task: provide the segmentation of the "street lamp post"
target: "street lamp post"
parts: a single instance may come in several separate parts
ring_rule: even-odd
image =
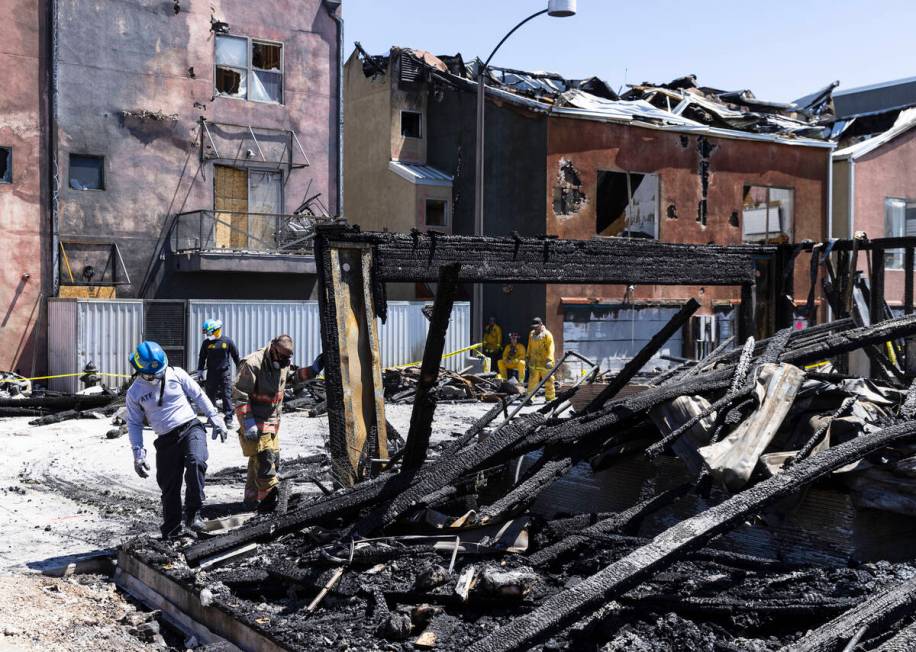
[[[477,78],[476,131],[474,230],[475,235],[484,236],[484,188],[485,98],[486,72],[492,58],[509,37],[522,26],[533,19],[546,13],[553,17],[568,17],[576,14],[576,0],[548,0],[548,7],[529,16],[513,27],[499,42],[482,65],[478,61]],[[483,287],[481,283],[475,283],[473,293],[473,313],[475,341],[479,341],[482,336],[483,309]]]

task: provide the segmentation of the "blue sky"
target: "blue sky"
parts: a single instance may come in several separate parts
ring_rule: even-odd
[[[916,75],[916,46],[913,38],[916,4],[913,0],[775,0],[748,2],[649,0],[578,0],[578,15],[568,18],[537,17],[514,34],[492,61],[494,65],[532,70],[549,70],[573,79],[597,75],[617,89],[626,82],[665,82],[686,74],[697,74],[700,84],[728,90],[751,89],[757,97],[775,101],[790,101],[838,80],[847,88]],[[440,53],[462,53],[466,59],[487,55],[510,28],[523,18],[545,7],[547,0],[343,0],[347,56],[357,40],[373,54],[386,52],[392,44]]]

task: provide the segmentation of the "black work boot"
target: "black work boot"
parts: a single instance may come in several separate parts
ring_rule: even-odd
[[[198,533],[206,530],[206,526],[204,521],[196,511],[186,517],[185,525],[191,530]]]

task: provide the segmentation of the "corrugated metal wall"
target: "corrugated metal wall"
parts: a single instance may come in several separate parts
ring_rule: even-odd
[[[53,375],[80,372],[90,360],[104,373],[131,374],[127,355],[142,337],[143,329],[143,302],[138,300],[65,300],[51,299],[49,303],[49,375]],[[74,392],[81,388],[77,376],[49,380],[49,388],[58,391]],[[126,379],[105,377],[106,384],[116,385]]]
[[[429,323],[422,313],[422,309],[428,302],[410,301],[388,301],[388,323],[379,326],[380,347],[383,367],[393,366],[422,360]],[[443,352],[448,353],[470,345],[470,302],[455,302]],[[447,369],[458,370],[464,367],[469,354],[465,353],[447,359],[442,363]]]
[[[662,328],[679,309],[674,307],[626,306],[597,305],[593,306],[580,306],[566,305],[564,309],[563,339],[566,351],[571,349],[596,362],[605,370],[618,370],[648,343],[652,336]],[[661,349],[660,354],[683,356],[683,334],[678,330]],[[644,369],[667,368],[672,364],[655,356],[645,365]]]
[[[247,301],[188,301],[188,365],[194,367],[203,338],[198,329],[205,319],[219,319],[224,322],[226,334],[234,340],[243,356],[263,346],[276,335],[287,333],[293,337],[297,351],[295,359],[298,364],[308,364],[321,351],[320,324],[317,301],[280,302],[274,301],[255,302]],[[421,360],[429,323],[420,311],[428,302],[408,301],[389,301],[387,325],[378,324],[383,367]],[[470,302],[455,302],[451,325],[447,334],[445,351],[449,352],[468,346],[470,342]],[[466,354],[446,359],[446,367],[457,370],[465,366]]]
[[[293,338],[296,348],[295,363],[301,365],[310,363],[321,350],[319,313],[317,301],[250,301],[192,300],[188,303],[187,342],[187,359],[190,370],[196,368],[199,349],[203,340],[200,330],[201,324],[207,319],[218,319],[223,321],[226,335],[234,340],[242,357],[264,346],[273,338],[281,334],[288,334]]]
[[[48,299],[48,351],[49,375],[73,373],[77,371],[77,339],[78,303],[76,299]],[[71,378],[49,379],[48,388],[57,391],[71,391]]]
[[[128,356],[133,347],[144,338],[144,302],[140,300],[90,300],[52,299],[49,303],[49,375],[80,372],[90,360],[103,372],[129,374]],[[227,334],[235,341],[242,356],[262,347],[278,334],[288,333],[295,339],[297,351],[295,359],[298,364],[310,363],[321,349],[320,326],[317,301],[246,301],[192,300],[187,302],[187,366],[194,370],[202,337],[199,331],[201,323],[208,318],[222,319]],[[389,305],[389,317],[386,325],[378,324],[383,366],[391,366],[421,360],[429,324],[421,311],[426,302],[392,301]],[[451,324],[446,337],[445,353],[470,345],[470,303],[458,301],[454,307]],[[72,392],[81,389],[77,377],[50,380],[49,387],[54,390]],[[456,371],[466,365],[467,353],[446,359],[445,366]],[[110,378],[106,381],[115,385],[118,379]]]

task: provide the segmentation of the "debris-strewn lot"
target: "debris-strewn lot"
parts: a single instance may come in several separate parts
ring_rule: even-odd
[[[876,346],[916,332],[916,316],[866,327],[846,321],[777,335],[656,376],[620,395],[613,379],[576,413],[567,412],[569,393],[506,421],[508,410],[498,403],[469,428],[431,444],[425,460],[403,463],[355,486],[319,496],[281,490],[276,512],[257,517],[236,529],[205,540],[188,539],[168,544],[142,537],[126,545],[126,552],[287,649],[421,649],[495,651],[534,649],[670,650],[842,650],[909,649],[916,612],[916,573],[906,541],[914,522],[910,487],[916,440],[916,388],[892,377],[880,382],[834,373],[825,361],[867,346],[874,361],[885,354]],[[628,495],[611,510],[602,509],[611,486]],[[408,432],[423,432],[418,410]]]
[[[41,576],[39,572],[60,567],[87,552],[114,548],[134,536],[158,531],[159,495],[154,479],[142,480],[134,474],[127,438],[107,439],[110,420],[76,419],[45,426],[30,426],[28,417],[0,418],[0,447],[5,452],[0,471],[0,650],[114,650],[159,649],[155,642],[146,642],[130,632],[137,628],[119,621],[123,611],[133,610],[106,576],[79,576],[64,579]],[[246,460],[242,456],[237,442],[231,437],[225,444],[209,441],[207,516],[214,517],[240,512]],[[328,421],[303,414],[286,414],[282,425],[283,454],[290,472],[321,466],[303,463],[323,451]],[[442,409],[435,435],[447,437],[451,430],[463,430],[478,412],[488,407],[471,405]],[[406,430],[411,407],[392,407],[388,416],[394,424]],[[320,491],[304,477],[294,479],[298,491]],[[147,431],[147,448],[152,451],[151,434]]]

